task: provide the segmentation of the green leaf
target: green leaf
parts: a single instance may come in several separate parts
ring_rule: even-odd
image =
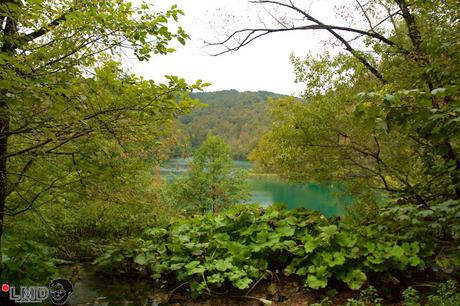
[[[328,283],[327,279],[321,279],[316,276],[317,275],[309,274],[306,281],[306,285],[311,288],[314,289],[324,288],[326,287]]]
[[[367,280],[366,274],[360,270],[359,269],[355,269],[345,274],[347,275],[345,275],[342,279],[348,286],[349,288],[353,290],[357,290],[361,288]]]
[[[417,214],[418,217],[425,218],[429,216],[431,216],[435,213],[434,212],[433,210],[421,210],[423,211],[419,211]]]
[[[345,263],[345,257],[343,253],[339,252],[334,252],[332,255],[331,261],[329,262],[329,266],[332,267],[342,265]]]
[[[214,274],[213,274],[207,277],[207,282],[213,284],[222,284],[225,280],[224,276],[222,274],[218,273]]]
[[[250,278],[246,277],[239,279],[238,280],[233,282],[233,283],[237,288],[242,290],[248,288],[252,281]]]
[[[395,245],[391,250],[390,254],[395,257],[399,259],[403,258],[404,256],[404,249],[400,246],[399,245]]]
[[[384,96],[384,100],[390,103],[391,103],[395,102],[396,98],[395,96],[389,94],[385,94]]]
[[[221,271],[231,270],[233,267],[233,263],[232,265],[230,258],[229,260],[228,258],[224,260],[220,259],[216,260],[214,265],[216,269],[216,270]]]
[[[355,234],[349,233],[351,232],[341,231],[343,232],[338,233],[336,237],[337,243],[342,247],[352,248],[356,244],[357,240],[357,236]]]
[[[146,256],[144,254],[140,254],[138,255],[134,258],[134,262],[137,264],[141,265],[145,265],[147,261]]]
[[[202,264],[198,261],[193,261],[184,266],[186,268],[189,275],[198,274],[200,274],[204,272],[205,270],[205,268],[199,264]]]
[[[301,276],[303,276],[307,274],[307,269],[304,265],[304,267],[301,267],[295,271],[295,274]]]
[[[276,228],[276,232],[282,235],[282,236],[286,236],[286,237],[294,235],[295,231],[295,227],[287,225],[285,226]]]
[[[313,236],[308,236],[307,240],[304,245],[304,248],[306,253],[310,253],[314,251],[320,244],[320,243],[319,239],[315,238],[311,237]]]

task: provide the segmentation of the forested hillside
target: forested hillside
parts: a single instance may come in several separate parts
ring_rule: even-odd
[[[177,157],[190,156],[192,152],[204,141],[209,133],[217,135],[224,139],[230,145],[235,159],[246,159],[247,155],[255,146],[261,135],[268,130],[271,124],[270,117],[268,113],[268,99],[275,99],[283,97],[282,95],[266,91],[250,92],[239,92],[235,90],[223,90],[225,91],[195,93],[191,96],[198,99],[207,106],[193,110],[190,115],[182,116],[177,124],[177,144],[173,151],[173,156]]]

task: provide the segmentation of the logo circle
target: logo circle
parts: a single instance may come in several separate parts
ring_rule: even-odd
[[[66,279],[54,279],[56,280],[52,280],[49,286],[50,290],[51,298],[52,302],[57,305],[64,305],[66,302],[69,296],[73,291],[73,285]]]

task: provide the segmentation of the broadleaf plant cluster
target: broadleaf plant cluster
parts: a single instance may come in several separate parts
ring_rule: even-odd
[[[425,268],[425,263],[422,257],[421,243],[410,239],[406,236],[388,231],[381,231],[378,224],[371,224],[354,227],[338,218],[327,218],[316,212],[300,209],[289,211],[280,206],[273,206],[266,208],[245,205],[234,207],[222,214],[208,214],[174,221],[167,229],[153,228],[147,229],[143,237],[130,238],[124,239],[107,247],[105,253],[94,261],[101,270],[111,274],[128,274],[141,271],[155,280],[172,280],[180,284],[188,284],[194,297],[204,294],[211,294],[230,287],[242,290],[250,288],[263,279],[269,280],[275,274],[291,275],[298,278],[307,287],[314,289],[325,288],[332,281],[341,281],[353,290],[360,289],[367,281],[369,276],[377,272],[389,272]]]

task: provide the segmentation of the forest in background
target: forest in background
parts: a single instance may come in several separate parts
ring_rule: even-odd
[[[177,144],[172,148],[172,157],[189,157],[199,146],[206,138],[209,133],[221,137],[224,141],[230,145],[233,158],[237,160],[246,160],[250,151],[255,148],[257,142],[260,138],[269,128],[271,124],[271,118],[268,110],[269,106],[269,99],[275,99],[283,97],[282,95],[264,91],[252,92],[239,92],[235,90],[225,90],[225,91],[194,93],[190,96],[205,104],[205,106],[192,110],[191,114],[180,117],[176,127]]]

